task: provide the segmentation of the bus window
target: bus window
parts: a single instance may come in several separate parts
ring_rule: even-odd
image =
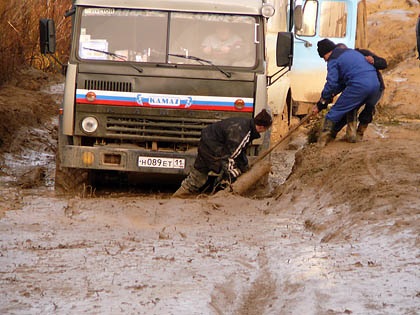
[[[345,2],[325,1],[321,3],[320,28],[319,33],[320,37],[330,38],[328,37],[337,38],[342,38],[346,36],[347,18],[347,6]]]
[[[318,2],[316,1],[307,1],[305,4],[302,19],[302,27],[301,29],[297,31],[297,35],[302,36],[315,36],[316,32],[316,22],[317,18]]]

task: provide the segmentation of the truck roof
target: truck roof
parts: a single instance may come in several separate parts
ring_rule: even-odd
[[[87,6],[100,7],[121,8],[144,9],[169,10],[172,11],[195,12],[222,13],[238,14],[261,15],[262,0],[200,0],[118,0],[75,0],[75,6]]]

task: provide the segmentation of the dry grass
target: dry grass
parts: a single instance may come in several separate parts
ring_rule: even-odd
[[[72,0],[0,0],[0,70],[0,86],[8,81],[17,70],[27,66],[31,66],[46,71],[56,72],[60,69],[54,64],[53,59],[48,59],[40,54],[39,45],[39,19],[44,18],[50,18],[54,19],[56,25],[57,41],[57,48],[56,57],[64,63],[68,60],[71,30],[71,18],[64,18],[64,13],[71,8]]]

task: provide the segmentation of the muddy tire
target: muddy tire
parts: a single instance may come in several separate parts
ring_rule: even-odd
[[[89,170],[79,169],[73,168],[61,167],[60,162],[58,156],[57,155],[56,159],[55,184],[54,185],[56,193],[61,194],[74,194],[79,195],[88,193],[88,191],[92,189],[90,177]]]
[[[275,143],[281,139],[288,132],[290,128],[292,110],[291,109],[291,101],[292,103],[290,91],[289,92],[285,103],[281,115],[275,115],[273,118],[273,124],[271,130],[271,143]]]
[[[62,116],[59,117],[58,136],[58,144],[55,161],[56,162],[55,179],[54,187],[57,194],[61,194],[84,195],[89,193],[93,193],[92,183],[91,171],[86,169],[69,168],[61,166],[61,158],[60,156],[64,146],[72,143],[71,137],[63,135],[62,126]]]

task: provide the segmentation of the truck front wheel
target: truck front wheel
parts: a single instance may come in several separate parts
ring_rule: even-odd
[[[89,170],[73,168],[61,167],[60,162],[59,154],[57,152],[56,159],[55,184],[55,189],[56,193],[60,194],[64,194],[91,195],[93,194],[93,187],[91,181],[90,171]]]

